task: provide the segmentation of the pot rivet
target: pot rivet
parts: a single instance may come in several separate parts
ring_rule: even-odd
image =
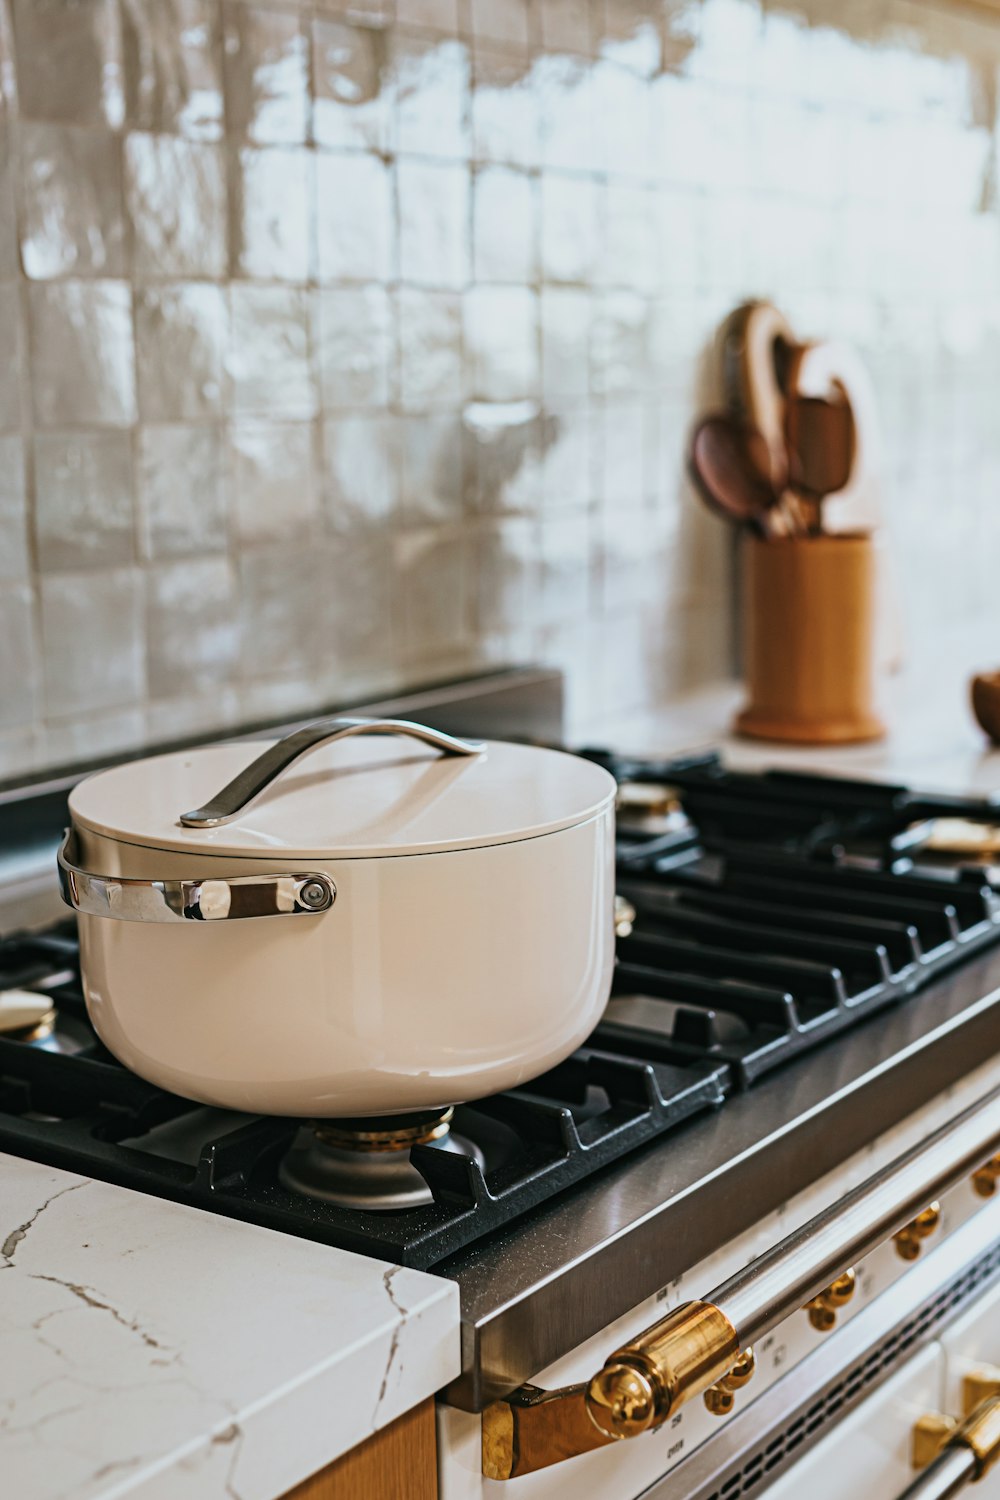
[[[314,910],[322,910],[330,906],[333,900],[333,891],[317,879],[306,882],[301,888],[299,894],[299,899],[302,904]]]

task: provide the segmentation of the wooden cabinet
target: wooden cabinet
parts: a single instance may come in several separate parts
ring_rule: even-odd
[[[434,1400],[429,1398],[286,1494],[283,1500],[437,1500],[437,1463]]]

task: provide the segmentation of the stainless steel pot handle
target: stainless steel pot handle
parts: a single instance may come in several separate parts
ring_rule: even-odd
[[[485,750],[485,744],[460,739],[412,721],[338,718],[317,721],[293,732],[266,750],[201,807],[180,815],[180,824],[192,828],[213,828],[233,821],[286,769],[297,759],[325,743],[359,734],[398,734],[418,739],[433,746],[448,755],[465,756],[480,754]]]
[[[525,1385],[483,1412],[483,1473],[493,1479],[509,1479],[603,1445],[661,1427],[682,1404],[711,1389],[719,1392],[718,1411],[729,1409],[732,1393],[752,1375],[752,1344],[798,1310],[834,1291],[857,1261],[900,1232],[912,1235],[927,1205],[965,1177],[993,1172],[993,1157],[1000,1147],[1000,1090],[995,1090],[825,1210],[699,1301],[683,1304],[614,1352],[590,1381],[549,1392]]]
[[[332,907],[337,889],[328,875],[321,873],[286,874],[158,880],[100,876],[81,868],[71,860],[72,830],[68,830],[57,855],[62,899],[79,913],[131,922],[175,923],[185,921],[218,921],[282,915],[317,915]]]

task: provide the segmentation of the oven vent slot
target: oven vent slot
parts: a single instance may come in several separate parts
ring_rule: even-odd
[[[856,1404],[873,1384],[965,1303],[971,1300],[1000,1269],[1000,1244],[960,1275],[827,1388],[806,1410],[798,1413],[781,1432],[746,1457],[741,1467],[727,1476],[724,1482],[709,1494],[696,1500],[737,1500],[756,1491],[778,1466],[784,1466],[805,1440],[821,1433],[844,1408]]]

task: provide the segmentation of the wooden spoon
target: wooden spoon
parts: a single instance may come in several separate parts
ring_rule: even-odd
[[[785,408],[785,431],[790,489],[805,502],[809,532],[822,531],[822,503],[828,495],[839,493],[851,482],[858,455],[857,426],[849,393],[837,376],[837,364],[828,345],[813,344],[796,347],[791,353],[787,375],[788,391]]]
[[[778,497],[772,485],[761,476],[767,462],[767,445],[761,434],[754,428],[740,424],[727,415],[714,415],[703,419],[694,430],[690,447],[688,465],[691,476],[704,502],[713,512],[738,525],[745,525],[762,537],[771,538],[782,533],[773,511]]]

